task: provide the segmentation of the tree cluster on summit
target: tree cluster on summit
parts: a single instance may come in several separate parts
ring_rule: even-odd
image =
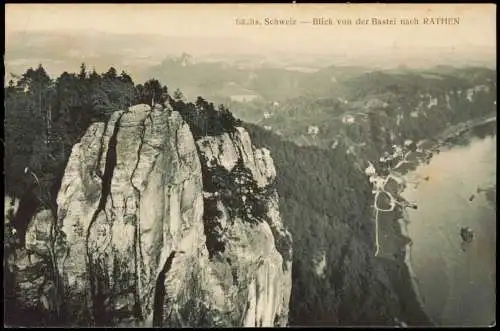
[[[177,90],[170,96],[167,86],[163,85],[156,79],[151,79],[142,84],[135,84],[130,75],[123,70],[120,75],[114,67],[100,74],[93,70],[89,71],[83,63],[78,73],[63,72],[59,77],[51,79],[41,64],[36,69],[30,68],[23,74],[10,80],[4,88],[5,123],[5,138],[4,142],[5,154],[6,194],[22,199],[23,207],[33,213],[40,208],[39,201],[55,201],[63,173],[73,145],[78,141],[92,123],[107,121],[114,111],[125,109],[136,104],[161,105],[179,112],[192,129],[195,138],[206,135],[214,135],[234,130],[234,126],[239,124],[228,109],[221,105],[216,109],[213,104],[200,97],[194,103],[185,101],[181,91]],[[39,183],[35,183],[32,176],[28,176],[22,171],[27,167],[39,177]]]

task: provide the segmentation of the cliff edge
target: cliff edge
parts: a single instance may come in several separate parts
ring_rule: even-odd
[[[66,325],[193,326],[286,326],[288,319],[288,308],[291,289],[291,236],[281,221],[277,193],[274,187],[276,172],[269,150],[254,148],[247,131],[240,126],[222,134],[194,138],[189,126],[178,112],[166,108],[137,105],[126,110],[114,112],[107,123],[93,123],[72,150],[57,198],[57,211],[42,210],[29,223],[24,249],[16,251],[9,264],[14,281],[16,305],[45,316],[48,324],[58,322]]]

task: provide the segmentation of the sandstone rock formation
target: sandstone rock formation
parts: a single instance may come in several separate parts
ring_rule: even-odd
[[[288,319],[288,307],[291,290],[291,236],[283,226],[280,216],[277,193],[273,187],[276,171],[269,151],[253,147],[247,132],[241,127],[221,135],[205,137],[195,141],[188,125],[178,112],[141,105],[115,112],[107,123],[94,123],[72,150],[57,198],[57,216],[46,209],[33,218],[27,230],[25,247],[15,254],[14,268],[16,295],[20,306],[40,311],[67,325],[184,326],[285,326]]]

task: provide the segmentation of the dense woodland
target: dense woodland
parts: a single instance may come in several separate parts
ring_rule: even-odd
[[[93,70],[89,72],[83,63],[79,73],[64,73],[55,79],[50,78],[41,64],[37,69],[30,68],[15,81],[11,80],[4,89],[5,97],[5,156],[4,163],[6,184],[4,195],[20,199],[20,204],[16,215],[8,215],[4,235],[4,258],[8,258],[15,248],[23,245],[27,223],[36,212],[42,209],[51,209],[57,215],[56,198],[71,150],[92,123],[107,121],[113,112],[127,109],[134,104],[146,104],[163,109],[178,111],[190,127],[195,138],[232,131],[239,122],[223,105],[217,107],[199,96],[194,103],[186,102],[180,90],[174,91],[173,96],[169,94],[168,88],[155,79],[151,79],[142,84],[135,84],[125,71],[118,75],[116,69],[110,68],[107,72],[99,74]],[[7,272],[5,280],[9,283],[6,298],[10,310],[9,317],[15,325],[26,323],[19,314],[28,316],[32,323],[39,325],[61,323],[60,317],[40,315],[38,311],[16,310],[16,291],[11,273]],[[252,210],[262,208],[257,199],[242,205],[236,202],[231,204],[236,206],[231,211],[244,213],[237,208],[244,207]]]
[[[358,92],[351,96],[361,100],[375,97],[388,103],[389,107],[372,106],[359,126],[346,126],[331,120],[333,115],[338,116],[350,108],[335,99],[318,99],[312,102],[305,98],[291,99],[280,107],[285,107],[274,120],[293,130],[304,132],[302,125],[310,125],[315,117],[322,135],[329,136],[328,147],[340,133],[343,137],[335,150],[315,147],[301,147],[255,125],[245,124],[256,146],[270,149],[278,174],[276,185],[280,198],[280,209],[285,225],[292,231],[294,245],[293,278],[290,319],[291,324],[366,324],[391,324],[395,315],[400,315],[404,305],[395,290],[387,267],[373,258],[372,191],[367,178],[353,165],[360,159],[346,152],[353,142],[366,142],[365,156],[371,158],[381,154],[391,142],[388,132],[396,132],[400,143],[405,139],[416,140],[435,135],[449,124],[480,117],[492,111],[496,93],[480,92],[474,104],[463,102],[464,97],[454,93],[449,101],[452,111],[440,107],[427,108],[425,117],[411,118],[396,124],[397,113],[409,114],[422,100],[414,91],[430,92],[421,88],[426,85],[419,79],[402,81],[398,78],[379,73],[355,82]],[[71,149],[92,122],[106,120],[111,113],[137,103],[166,104],[178,111],[189,124],[195,138],[234,130],[234,126],[241,124],[224,105],[218,107],[199,96],[194,103],[186,102],[179,89],[170,95],[168,88],[155,79],[136,85],[128,74],[112,68],[101,74],[87,70],[83,64],[79,73],[65,73],[52,80],[42,67],[27,70],[16,82],[11,81],[5,89],[5,162],[6,194],[21,198],[19,221],[27,219],[42,204],[53,205]],[[433,87],[431,93],[444,90],[445,85],[456,91],[469,86],[461,79],[451,79]],[[227,181],[204,183],[205,187],[223,188]],[[25,224],[16,223],[18,238],[22,238]],[[316,270],[322,259],[325,263],[325,270]],[[207,204],[206,217],[214,207]],[[438,104],[447,104],[442,94]],[[221,249],[215,239],[214,250]],[[219,177],[228,177],[232,174],[221,173]],[[234,203],[237,212],[242,203]],[[250,208],[260,208],[259,204],[253,204]],[[293,137],[294,131],[285,133]],[[480,76],[476,82],[485,81]],[[493,84],[491,91],[497,91]]]
[[[22,199],[18,218],[14,224],[21,239],[26,226],[25,222],[38,208],[55,208],[55,201],[65,167],[73,145],[79,140],[91,123],[99,121],[106,121],[113,111],[125,109],[134,104],[162,105],[179,111],[190,126],[195,137],[219,134],[226,131],[231,131],[238,122],[229,111],[222,105],[217,108],[211,103],[200,97],[193,103],[185,101],[181,91],[177,90],[170,96],[168,88],[155,79],[151,79],[142,84],[135,84],[130,76],[123,70],[119,75],[113,66],[105,73],[90,72],[83,63],[78,73],[65,72],[55,79],[50,78],[41,64],[36,69],[30,68],[14,82],[12,79],[4,89],[5,121],[5,158],[4,163],[6,184],[4,193]]]
[[[56,174],[63,170],[71,149],[92,122],[106,120],[111,112],[138,103],[150,103],[154,99],[158,102],[166,101],[167,89],[156,80],[151,80],[142,85],[135,85],[128,73],[117,74],[116,69],[111,68],[105,73],[99,74],[94,71],[88,72],[83,64],[79,73],[64,73],[55,79],[51,79],[41,65],[35,69],[30,68],[15,82],[11,80],[5,90],[5,160],[6,186],[7,193],[20,197],[32,190],[33,178],[27,178],[24,170],[27,166],[38,178],[44,189],[53,194],[57,192]]]
[[[267,122],[284,124],[278,128],[289,129],[279,136],[256,125],[245,124],[255,145],[271,150],[278,174],[277,189],[280,195],[280,208],[285,224],[291,232],[294,240],[293,275],[290,321],[293,325],[330,325],[335,324],[362,325],[369,321],[371,325],[391,325],[396,316],[411,324],[425,325],[428,321],[414,300],[408,285],[403,282],[410,277],[396,260],[373,258],[374,236],[371,186],[365,176],[353,165],[370,160],[377,165],[379,157],[394,144],[402,144],[407,140],[433,139],[451,125],[493,115],[496,111],[496,82],[491,71],[457,70],[445,80],[425,80],[404,76],[376,73],[357,81],[359,103],[343,104],[335,99],[309,100],[298,98],[281,103],[279,111]],[[325,148],[302,147],[285,140],[304,133],[311,123],[318,125],[320,134],[326,138]],[[358,106],[366,112],[353,126],[331,119]],[[475,84],[487,85],[488,90],[477,90],[473,98],[468,99],[466,91]],[[356,143],[362,144],[361,153],[346,153]],[[381,101],[364,108],[362,101],[375,99]],[[429,94],[439,102],[430,106]],[[336,148],[331,149],[332,137],[337,140]],[[317,272],[321,262],[325,262],[323,272]],[[418,108],[419,116],[410,116]],[[396,220],[386,219],[389,223]]]
[[[291,142],[283,141],[276,135],[254,125],[246,125],[256,146],[270,148],[279,175],[276,183],[280,198],[280,209],[285,224],[292,234],[294,246],[293,269],[292,276],[293,280],[290,319],[291,325],[327,325],[342,324],[351,325],[362,324],[368,321],[374,325],[386,325],[392,323],[393,315],[400,311],[398,298],[392,289],[384,270],[373,258],[373,226],[371,220],[371,188],[366,177],[353,167],[354,157],[345,153],[345,146],[334,151],[330,151],[313,147],[300,147]],[[318,274],[317,267],[324,257],[325,269]]]

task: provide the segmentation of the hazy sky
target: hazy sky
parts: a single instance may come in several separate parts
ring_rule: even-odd
[[[287,55],[303,54],[326,55],[338,63],[390,66],[405,65],[412,67],[424,67],[440,64],[463,65],[494,65],[496,57],[496,8],[493,4],[296,4],[265,5],[195,4],[7,4],[5,13],[6,53],[6,63],[13,64],[12,59],[28,57],[34,51],[41,52],[44,47],[54,54],[66,54],[79,47],[82,58],[101,51],[105,48],[123,52],[127,49],[133,54],[147,57],[159,62],[167,53],[187,51],[195,56],[212,53],[227,55],[236,54],[255,54],[270,55],[277,52]],[[56,44],[31,44],[24,37],[13,39],[9,38],[10,32],[96,32],[100,33],[86,39],[73,37]],[[420,25],[355,25],[357,18],[374,18],[385,19],[418,18]],[[298,24],[286,26],[257,25],[235,25],[236,18],[257,19],[263,22],[265,18],[294,18]],[[320,26],[302,23],[319,17],[330,18],[351,18],[353,25]],[[424,18],[458,18],[461,22],[456,25],[423,25]],[[115,34],[151,34],[162,35],[171,39],[156,39],[148,44],[146,38],[132,37],[128,39],[117,39]]]
[[[316,5],[293,4],[253,5],[225,5],[127,4],[6,4],[6,35],[11,31],[40,31],[97,30],[112,33],[150,33],[181,36],[234,37],[249,41],[249,46],[257,42],[263,48],[289,50],[293,51],[304,50],[323,53],[336,52],[358,53],[373,50],[402,50],[406,52],[434,48],[462,50],[479,47],[494,50],[496,43],[496,18],[495,5],[481,4],[460,5],[456,4],[438,5],[423,4],[415,5],[340,4]],[[315,17],[350,18],[411,18],[416,17],[421,20],[425,17],[459,17],[460,25],[366,26],[313,26],[309,24],[300,24],[293,26],[237,26],[234,21],[237,17],[262,19],[267,18],[294,18],[298,21],[309,20]]]

